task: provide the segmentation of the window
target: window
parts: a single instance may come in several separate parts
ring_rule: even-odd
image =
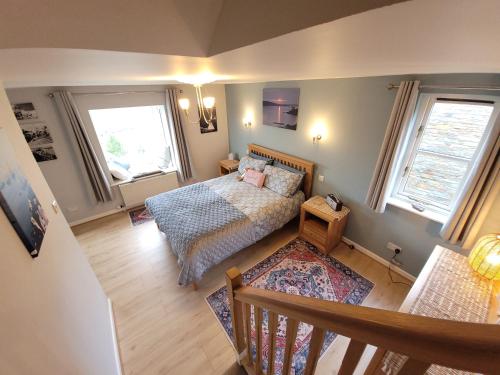
[[[173,170],[172,147],[171,140],[167,125],[164,106],[159,105],[143,106],[119,108],[98,109],[88,110],[110,172],[119,167],[124,169],[133,177],[138,177],[162,171]]]
[[[498,111],[494,99],[477,96],[436,95],[424,94],[420,98],[413,128],[410,134],[400,168],[389,203],[405,203],[418,211],[429,211],[437,217],[444,218],[448,216],[459,194],[465,183],[471,168],[495,121]]]

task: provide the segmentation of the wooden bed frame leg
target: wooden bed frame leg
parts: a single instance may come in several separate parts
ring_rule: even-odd
[[[196,282],[193,282],[192,285],[194,291],[197,291],[198,290],[198,286]]]

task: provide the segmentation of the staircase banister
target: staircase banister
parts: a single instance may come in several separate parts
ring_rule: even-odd
[[[471,323],[439,319],[329,301],[244,286],[234,289],[235,300],[260,307],[288,317],[323,329],[327,329],[356,340],[409,356],[420,361],[470,371],[479,371],[485,373],[497,373],[500,355],[500,325]]]

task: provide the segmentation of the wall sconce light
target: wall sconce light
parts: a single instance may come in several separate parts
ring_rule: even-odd
[[[191,119],[189,115],[190,100],[187,98],[181,98],[178,100],[179,106],[187,120],[188,121],[194,124],[199,124],[203,121],[207,124],[209,128],[213,128],[216,120],[216,116],[214,112],[215,104],[215,98],[211,96],[204,97],[202,93],[202,85],[216,81],[217,77],[207,71],[196,75],[188,76],[180,76],[176,78],[179,82],[193,85],[195,90],[196,98],[196,102],[198,109],[198,119]]]
[[[318,120],[316,120],[314,124],[310,129],[309,135],[313,137],[312,138],[313,144],[318,144],[321,143],[319,142],[328,138],[328,133],[326,124],[325,120],[321,119]]]
[[[243,125],[246,129],[250,129],[252,126],[253,115],[253,111],[246,110],[246,112],[243,118]]]
[[[190,106],[190,102],[189,99],[185,98],[181,98],[180,100],[179,98],[179,105],[182,111],[186,112],[186,116],[188,111]]]
[[[201,88],[201,84],[194,85],[196,94],[198,110],[199,118],[198,120],[194,120],[190,118],[189,113],[190,101],[186,98],[181,98],[178,100],[179,106],[183,112],[185,116],[188,121],[194,124],[199,124],[202,119],[209,127],[213,127],[213,121],[215,121],[215,115],[213,111],[215,104],[215,98],[210,96],[204,97],[202,95]]]

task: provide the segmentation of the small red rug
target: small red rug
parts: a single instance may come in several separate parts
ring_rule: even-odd
[[[334,258],[322,253],[313,245],[301,239],[295,239],[247,271],[243,273],[243,284],[259,288],[321,299],[358,305],[362,303],[373,287],[373,283],[358,274]],[[291,374],[298,375],[304,373],[312,330],[312,326],[300,322],[294,349]],[[234,341],[232,334],[231,316],[228,303],[226,286],[224,286],[207,297],[207,302],[229,337]],[[278,322],[276,353],[275,374],[281,374],[286,340],[286,317],[280,315]],[[263,350],[262,354],[263,364],[262,372],[267,373],[268,362],[268,342],[267,311],[263,313]],[[335,333],[328,331],[325,336],[321,354],[323,354],[336,337]],[[255,337],[256,333],[252,308],[252,356],[256,357]]]
[[[149,212],[145,207],[139,207],[128,212],[132,225],[135,226],[151,221],[153,218]]]

